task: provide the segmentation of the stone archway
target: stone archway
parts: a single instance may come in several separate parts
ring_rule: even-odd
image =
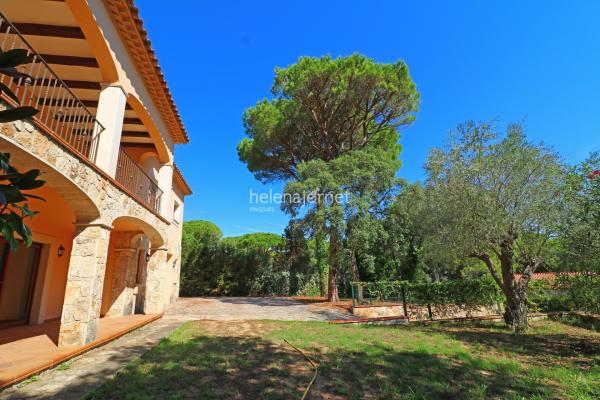
[[[140,231],[121,231],[113,230],[110,235],[107,263],[103,288],[101,316],[122,316],[134,314],[136,310],[136,304],[145,265],[145,258],[147,237]]]
[[[156,273],[164,269],[160,262],[156,262],[156,253],[162,252],[164,241],[159,232],[147,223],[134,217],[128,216],[122,216],[113,221],[109,242],[102,297],[101,316],[123,316],[138,313],[150,314],[162,311],[162,307],[155,300],[152,294],[161,283],[161,274]]]

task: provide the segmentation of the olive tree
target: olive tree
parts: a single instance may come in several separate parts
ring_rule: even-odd
[[[527,296],[528,286],[532,275],[547,255],[548,243],[557,234],[563,208],[561,189],[564,184],[564,168],[556,152],[545,146],[528,142],[521,124],[510,124],[502,138],[498,133],[494,123],[479,123],[469,122],[462,125],[452,134],[446,147],[432,150],[426,163],[427,183],[431,191],[435,217],[431,219],[436,232],[436,244],[450,254],[454,252],[457,256],[474,258],[483,262],[506,298],[505,322],[516,332],[527,330]]]

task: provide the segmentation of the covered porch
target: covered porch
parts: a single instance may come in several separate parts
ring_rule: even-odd
[[[129,332],[160,318],[163,314],[150,314],[146,315],[137,314],[133,315],[101,318],[99,322],[99,329],[97,338],[90,343],[80,346],[57,346],[60,324],[60,319],[52,319],[38,325],[24,325],[0,329],[0,385],[0,389],[9,386],[35,374],[58,365],[89,350],[109,342]]]

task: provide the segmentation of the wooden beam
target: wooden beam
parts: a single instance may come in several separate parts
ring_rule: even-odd
[[[15,23],[13,24],[21,34],[26,35],[63,38],[80,39],[85,39],[85,36],[79,27],[63,26],[28,23]]]
[[[57,106],[68,107],[68,99],[62,99],[60,98],[52,99],[38,98],[38,105],[43,106]],[[95,100],[80,100],[86,107],[91,108],[97,108],[99,102]],[[71,107],[79,104],[74,104],[71,101]]]
[[[50,100],[51,99],[39,98],[38,101],[38,105],[43,106],[60,106],[62,101],[63,107],[66,107],[65,102],[66,104],[66,99],[64,100],[59,98]],[[85,100],[79,99],[86,107],[91,108],[98,108],[98,100]],[[132,110],[131,106],[126,103],[126,110]]]
[[[121,145],[123,147],[134,147],[148,149],[152,149],[156,150],[156,148],[154,144],[152,143],[140,143],[126,142],[122,142]]]
[[[143,125],[143,122],[138,118],[130,118],[126,117],[125,119],[124,117],[124,124],[137,125]]]
[[[101,90],[101,86],[99,82],[83,81],[69,80],[65,80],[64,82],[69,88],[74,89],[82,89],[97,90]]]
[[[99,82],[86,81],[70,80],[64,80],[63,82],[71,89],[80,89],[97,90],[101,90],[101,86]],[[41,80],[35,83],[38,86],[47,86],[55,84],[53,80],[46,79],[42,82]]]
[[[66,56],[61,55],[41,54],[41,57],[49,64],[63,65],[70,66],[77,66],[93,68],[98,68],[98,64],[95,58],[86,57]]]
[[[122,137],[135,138],[150,138],[149,134],[148,132],[128,131],[122,131],[121,135]]]

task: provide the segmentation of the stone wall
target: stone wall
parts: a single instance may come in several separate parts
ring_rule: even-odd
[[[43,161],[70,180],[98,206],[101,216],[96,220],[79,222],[102,224],[110,226],[115,219],[122,216],[129,216],[137,218],[156,228],[167,245],[167,234],[169,225],[122,190],[116,186],[108,179],[74,155],[53,138],[45,134],[29,121],[15,121],[15,122],[1,124],[1,135]],[[60,193],[68,203],[71,200],[68,193]]]
[[[88,343],[94,340],[97,335],[106,262],[106,258],[108,250],[109,230],[101,226],[82,226],[77,228],[72,248],[61,320],[61,325],[59,339],[59,345],[76,345]]]

